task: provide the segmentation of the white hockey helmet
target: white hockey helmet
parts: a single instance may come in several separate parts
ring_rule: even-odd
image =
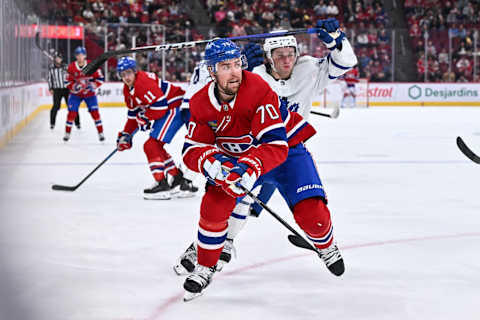
[[[275,49],[285,47],[294,47],[296,56],[297,57],[299,56],[299,52],[296,38],[292,35],[288,36],[286,36],[274,37],[265,39],[264,47],[263,47],[267,57],[271,62],[272,60],[272,51]],[[279,32],[285,32],[282,30],[278,31],[273,31],[270,33]]]

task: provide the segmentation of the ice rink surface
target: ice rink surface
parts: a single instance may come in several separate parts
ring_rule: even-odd
[[[141,191],[153,183],[142,148],[145,134],[135,136],[133,150],[117,154],[74,193],[51,191],[52,183],[72,185],[77,183],[115,148],[116,133],[123,127],[126,115],[125,108],[101,109],[107,141],[99,144],[91,119],[85,109],[81,109],[82,130],[73,130],[71,141],[62,142],[65,110],[60,111],[55,131],[48,129],[48,112],[42,112],[5,147],[0,150],[0,277],[1,319],[70,320],[144,320],[167,319],[185,320],[240,319],[328,319],[333,320],[480,319],[478,304],[480,300],[480,167],[463,156],[454,143],[459,134],[473,150],[480,153],[480,108],[381,108],[342,110],[339,118],[335,120],[312,115],[310,119],[319,132],[307,145],[317,162],[329,199],[329,206],[333,216],[335,235],[345,260],[346,272],[340,279],[330,274],[321,260],[310,252],[293,246],[287,240],[288,231],[265,212],[258,218],[251,218],[236,240],[237,257],[217,275],[202,297],[187,303],[182,301],[184,279],[173,274],[172,265],[196,235],[201,195],[191,199],[164,201],[145,201]],[[293,217],[277,192],[269,203],[271,207],[293,225]],[[182,130],[168,149],[178,161],[184,134]],[[200,176],[195,182],[201,186],[204,182]]]

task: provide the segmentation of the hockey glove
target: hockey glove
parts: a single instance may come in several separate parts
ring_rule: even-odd
[[[238,161],[236,166],[231,169],[222,186],[223,190],[228,194],[233,197],[243,197],[246,193],[239,187],[241,186],[248,190],[252,189],[256,181],[261,174],[261,167],[258,161],[248,158],[243,158]]]
[[[209,157],[204,161],[202,165],[202,169],[203,173],[208,180],[216,185],[221,185],[225,178],[228,174],[230,170],[234,167],[231,159],[223,154],[218,153]]]
[[[345,36],[344,32],[339,31],[339,23],[337,19],[333,18],[330,18],[325,20],[318,20],[316,26],[319,30],[318,29],[317,35],[320,40],[324,42],[328,49],[332,50],[336,48],[341,49],[341,42]],[[335,34],[338,36],[331,36]]]
[[[125,132],[120,132],[118,133],[117,144],[117,149],[118,151],[122,151],[130,149],[132,146],[132,137],[129,133]]]
[[[141,131],[146,131],[150,129],[151,127],[150,121],[147,116],[146,118],[145,111],[146,110],[141,110],[143,111],[138,112],[136,116],[136,120],[139,128]]]
[[[98,87],[95,79],[89,79],[88,89],[93,90],[91,91],[95,91],[97,87]]]
[[[250,42],[245,45],[243,52],[247,60],[248,65],[246,70],[248,71],[252,71],[255,67],[260,65],[264,63],[263,52],[263,51],[259,44],[252,42]]]

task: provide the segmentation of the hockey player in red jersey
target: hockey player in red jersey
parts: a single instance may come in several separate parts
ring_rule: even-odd
[[[153,73],[136,70],[136,61],[130,57],[123,57],[118,61],[117,70],[124,83],[123,93],[128,111],[128,118],[123,130],[118,134],[117,147],[119,151],[130,149],[132,145],[132,138],[137,129],[144,131],[150,130],[150,136],[144,145],[144,150],[148,160],[151,172],[155,180],[155,184],[150,188],[144,190],[144,199],[150,199],[166,200],[172,197],[191,197],[199,189],[193,186],[192,182],[184,177],[182,172],[175,164],[171,156],[164,148],[165,143],[170,143],[177,132],[184,123],[179,107],[182,101],[184,93],[183,89],[159,78]],[[169,174],[172,178],[170,183],[168,178]]]
[[[74,121],[77,116],[80,103],[84,100],[95,123],[100,141],[104,141],[103,127],[98,108],[98,102],[95,90],[104,83],[104,78],[100,69],[96,70],[91,76],[87,76],[82,73],[82,68],[87,65],[89,61],[86,58],[86,51],[84,47],[77,47],[74,52],[76,60],[68,66],[66,81],[70,93],[68,101],[68,111],[64,141],[68,141],[70,138],[72,126]]]
[[[345,83],[343,97],[341,105],[342,108],[346,108],[348,107],[350,108],[355,107],[356,103],[356,85],[359,81],[359,73],[357,68],[354,68],[350,70],[344,75],[343,79]]]
[[[212,81],[195,94],[190,101],[191,117],[184,147],[184,161],[191,169],[204,174],[209,182],[201,205],[197,244],[197,248],[193,247],[191,256],[198,256],[198,265],[193,261],[194,270],[186,279],[184,285],[186,292],[184,300],[188,301],[198,296],[211,280],[227,237],[229,215],[239,214],[234,209],[243,200],[244,193],[239,185],[249,190],[266,182],[276,184],[291,209],[298,224],[321,251],[321,256],[332,273],[340,276],[344,271],[343,260],[333,240],[332,225],[322,184],[310,155],[302,143],[314,134],[315,130],[296,113],[287,111],[286,105],[281,106],[278,97],[263,79],[257,75],[241,70],[243,56],[236,45],[229,40],[219,39],[208,44],[205,57]]]

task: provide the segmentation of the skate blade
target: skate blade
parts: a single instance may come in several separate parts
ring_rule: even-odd
[[[175,196],[177,198],[190,198],[195,197],[195,193],[193,193],[190,191],[180,191],[176,193],[172,196]]]
[[[203,293],[202,292],[196,293],[194,293],[186,291],[183,300],[184,302],[188,302],[197,298],[203,295]]]
[[[219,260],[217,263],[216,268],[216,272],[221,272],[226,264],[227,264],[226,262]]]
[[[171,197],[170,193],[158,194],[150,194],[144,193],[143,196],[145,200],[170,200],[171,198]]]
[[[173,266],[173,268],[174,272],[179,276],[189,275],[191,273],[184,267],[180,263]]]

